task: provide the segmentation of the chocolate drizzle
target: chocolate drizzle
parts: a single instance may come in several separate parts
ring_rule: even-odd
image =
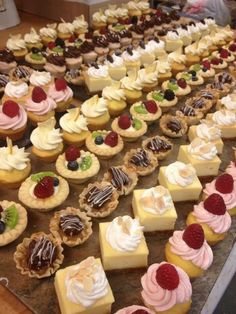
[[[76,58],[80,57],[81,54],[79,49],[73,46],[68,46],[70,47],[66,47],[64,50],[64,57],[67,58]]]
[[[142,149],[139,150],[139,151],[130,158],[130,162],[135,165],[141,167],[148,167],[150,165],[150,161],[149,159],[146,151]]]
[[[9,50],[7,49],[2,49],[4,50],[0,50],[0,61],[3,62],[10,63],[14,61],[14,57],[13,53]]]
[[[194,99],[191,105],[194,109],[202,109],[204,106],[204,99],[200,98],[195,98],[197,99]]]
[[[59,226],[62,230],[64,234],[71,237],[79,235],[84,228],[84,224],[83,223],[77,215],[75,215],[69,214],[71,215],[67,215],[60,217]]]
[[[136,33],[137,34],[142,35],[144,32],[144,28],[143,24],[133,24],[130,29],[132,31]]]
[[[71,69],[67,71],[65,75],[65,77],[69,78],[74,79],[81,76],[80,70],[76,69]]]
[[[211,86],[212,89],[223,90],[224,88],[224,83],[223,83],[219,81],[216,81],[212,83]]]
[[[147,147],[149,149],[153,152],[156,153],[165,152],[171,149],[172,145],[160,138],[154,138],[148,142]]]
[[[81,53],[88,53],[94,50],[94,46],[93,43],[86,41],[85,41],[80,45],[80,49]]]
[[[196,116],[196,112],[195,112],[194,108],[193,108],[189,106],[185,105],[180,108],[180,112],[182,112],[184,116]]]
[[[48,239],[44,236],[41,236],[39,239],[35,240],[35,239],[30,242],[29,247],[28,259],[27,260],[29,269],[32,270],[38,271],[46,267],[50,267],[53,263],[56,258],[56,247],[53,243],[53,242]]]
[[[121,169],[115,167],[111,167],[109,170],[109,171],[112,176],[111,183],[116,189],[121,190],[122,190],[122,187],[128,185],[130,182],[130,180],[127,174]]]
[[[12,71],[12,76],[16,79],[26,79],[28,80],[31,74],[30,70],[27,67],[23,66],[18,66],[18,68],[17,66],[13,72]]]
[[[106,34],[106,38],[108,42],[115,43],[119,43],[120,41],[120,35],[119,37],[118,33],[113,32],[109,32]]]
[[[123,38],[132,38],[132,33],[129,31],[125,29],[123,31],[122,29],[119,33],[120,37]]]
[[[95,46],[103,48],[107,48],[108,46],[108,42],[105,36],[94,36],[93,38],[93,42]]]
[[[0,73],[0,87],[5,87],[8,82],[9,82],[9,77],[5,75],[1,75]]]
[[[86,197],[87,202],[94,208],[96,209],[100,209],[104,204],[112,198],[113,190],[113,186],[111,185],[109,185],[105,187],[101,189],[100,189],[95,186],[92,187],[87,194]]]
[[[204,98],[207,99],[211,100],[214,99],[214,96],[210,91],[206,90],[202,90],[201,92],[200,90],[199,96]]]
[[[224,84],[231,84],[232,82],[232,77],[229,73],[225,72],[224,72],[217,77],[218,82],[220,82]]]
[[[55,65],[60,66],[64,66],[65,64],[65,60],[63,56],[56,55],[54,54],[49,54],[51,55],[47,56],[47,62],[48,62]]]
[[[182,129],[182,126],[179,120],[175,119],[173,119],[169,121],[166,126],[168,126],[166,127],[172,131],[172,132],[177,133]]]

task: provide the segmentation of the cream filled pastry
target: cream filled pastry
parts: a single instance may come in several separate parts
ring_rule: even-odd
[[[72,23],[74,27],[75,32],[78,34],[83,34],[87,31],[88,27],[88,24],[84,17],[84,15],[81,15],[77,17],[76,16],[73,22]]]
[[[52,81],[52,77],[50,73],[51,72],[41,71],[33,71],[33,72],[30,77],[30,83],[34,86],[38,86],[47,88]]]
[[[221,131],[213,121],[205,120],[201,120],[201,122],[196,128],[196,135],[200,138],[204,140],[212,141],[217,140],[221,138]]]
[[[211,160],[215,158],[217,154],[217,150],[215,145],[211,143],[206,142],[203,140],[199,138],[195,138],[188,146],[188,153],[198,160]]]
[[[39,35],[33,27],[30,29],[30,33],[25,34],[24,39],[25,42],[28,48],[31,49],[32,49],[33,47],[41,49],[43,45],[41,43],[41,39]]]
[[[231,110],[236,111],[236,94],[234,93],[230,94],[228,94],[228,95],[222,98],[221,98],[220,102],[227,110]]]
[[[183,187],[185,187],[192,184],[196,176],[196,172],[194,168],[189,164],[187,165],[181,162],[177,161],[167,166],[165,170],[165,175],[170,183],[175,185],[179,185]]]
[[[57,35],[56,26],[57,26],[55,22],[54,24],[47,24],[46,27],[41,28],[39,32],[39,33],[41,37],[43,42],[47,45],[50,41],[54,41],[56,39]]]
[[[222,110],[217,111],[212,115],[212,119],[217,125],[222,126],[227,126],[236,124],[236,113],[225,109],[220,109]]]

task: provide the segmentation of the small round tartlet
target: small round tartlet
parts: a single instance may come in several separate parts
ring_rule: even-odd
[[[53,217],[51,218],[49,228],[54,237],[63,243],[70,247],[72,247],[83,244],[92,234],[92,225],[91,218],[87,216],[87,215],[76,208],[71,207],[67,207],[66,209],[55,212]]]
[[[100,164],[98,158],[93,154],[87,151],[81,150],[75,146],[69,146],[63,154],[59,156],[56,162],[56,169],[59,174],[70,182],[72,183],[79,184],[84,182],[88,180],[99,172],[100,168]]]
[[[178,79],[184,78],[186,80],[187,84],[191,86],[192,88],[204,84],[204,80],[202,76],[199,75],[196,71],[192,70],[191,70],[187,72],[178,73],[176,77]]]
[[[160,123],[160,128],[163,133],[164,134],[170,137],[175,138],[182,137],[187,132],[188,128],[187,124],[184,119],[179,117],[180,116],[165,115],[161,118]]]
[[[203,117],[203,113],[192,107],[187,105],[184,105],[180,107],[179,110],[176,111],[176,116],[178,116],[184,120],[187,124],[188,126],[198,124]]]
[[[170,141],[170,140],[163,136],[157,136],[159,135],[155,136],[150,138],[148,138],[142,142],[142,145],[143,149],[148,150],[146,151],[152,152],[157,160],[162,160],[166,158],[171,152],[173,149],[173,145]]]
[[[162,110],[162,112],[166,112],[171,108],[177,104],[178,100],[177,96],[175,94],[172,90],[168,89],[164,90],[166,91],[154,91],[147,94],[147,100],[153,100],[159,105]]]
[[[133,104],[130,108],[130,114],[134,117],[138,119],[144,120],[147,124],[150,124],[158,120],[160,117],[162,113],[162,111],[159,105],[153,100],[148,100],[144,101],[140,101]]]
[[[191,89],[190,84],[189,86],[184,78],[179,78],[178,80],[174,79],[171,79],[162,83],[162,89],[165,90],[169,89],[173,91],[177,97],[180,97],[185,96],[191,93]]]
[[[208,112],[212,107],[213,106],[213,102],[209,99],[207,99],[201,96],[194,96],[196,97],[189,98],[185,103],[186,106],[189,106],[193,108],[198,112],[202,112],[204,114]]]

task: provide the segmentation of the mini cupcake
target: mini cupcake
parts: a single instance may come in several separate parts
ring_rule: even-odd
[[[101,29],[106,27],[107,25],[107,17],[103,12],[102,10],[101,10],[97,12],[92,15],[92,25],[94,29]]]
[[[21,34],[16,35],[12,36],[7,40],[6,46],[8,50],[9,49],[13,54],[16,60],[23,60],[28,51],[27,50],[25,40],[21,38]]]
[[[113,84],[110,86],[105,87],[102,92],[102,96],[106,101],[108,110],[111,117],[115,117],[121,114],[127,106],[126,101],[125,93],[123,89],[121,88],[120,87],[120,83],[116,83],[118,84]]]
[[[57,105],[56,110],[58,112],[65,112],[71,103],[73,98],[73,92],[71,88],[67,85],[66,81],[62,78],[58,78],[57,80],[56,78],[54,85],[53,85],[49,88],[48,95],[50,97],[55,101]]]
[[[121,81],[121,88],[124,89],[125,97],[126,97],[126,101],[128,104],[132,104],[135,102],[140,100],[142,96],[142,86],[138,79],[137,80],[137,75],[134,73],[128,75],[130,76],[124,77]]]
[[[125,29],[124,29],[119,32],[121,47],[125,49],[129,47],[131,45],[132,41],[132,34],[129,30]]]
[[[60,129],[55,129],[55,126],[56,122],[54,117],[50,118],[50,119],[40,123],[38,123],[38,127],[33,130],[31,134],[30,139],[33,145],[32,149],[32,153],[38,158],[43,161],[49,163],[54,162],[61,153],[63,149],[62,134],[60,133]]]
[[[64,48],[64,54],[66,65],[68,69],[76,69],[80,67],[82,63],[82,59],[80,51],[78,48],[71,46]]]
[[[163,37],[163,38],[165,41],[165,48],[167,52],[171,52],[182,49],[183,45],[183,41],[181,40],[179,35],[177,31],[175,30],[166,31],[163,29],[162,29],[157,33],[158,35],[158,37]],[[161,36],[162,35],[164,36]]]
[[[188,226],[197,223],[201,225],[204,231],[205,238],[207,242],[211,245],[215,245],[217,243],[221,241],[227,236],[227,232],[230,228],[231,224],[231,218],[228,212],[227,212],[225,204],[223,198],[219,194],[213,193],[203,202],[201,202],[197,205],[194,205],[194,210],[191,212],[189,214],[186,222]]]
[[[57,172],[63,177],[70,182],[76,184],[80,184],[90,179],[94,176],[97,175],[100,169],[100,164],[96,156],[90,152],[86,152],[74,146],[69,146],[66,150],[64,154],[61,155],[57,158],[56,165]]]
[[[111,53],[112,52],[118,50],[121,46],[119,33],[109,31],[106,35],[106,38],[108,42],[108,47]]]
[[[142,87],[143,92],[145,92],[147,93],[153,90],[157,87],[158,83],[158,73],[156,69],[155,65],[150,65],[145,68],[138,71],[138,76],[137,80],[138,80]]]
[[[67,71],[66,72],[64,78],[66,81],[68,83],[72,85],[79,86],[83,86],[85,82],[84,77],[84,76],[81,70],[77,69],[71,69]]]
[[[80,114],[80,109],[78,108],[74,108],[72,109],[68,109],[66,113],[61,117],[59,122],[61,127],[63,131],[62,135],[63,139],[67,144],[71,145],[80,146],[84,145],[86,139],[89,135],[90,133],[88,130],[87,124],[87,120],[84,116]]]
[[[157,59],[160,58],[166,58],[165,43],[165,42],[161,40],[157,37],[152,37],[154,38],[150,40],[145,44],[150,48],[148,49],[152,48],[151,49],[155,55],[156,60]]]
[[[98,55],[97,54],[94,49],[94,44],[91,42],[85,41],[81,44],[80,49],[83,59],[84,63],[87,64],[91,63],[96,61]]]
[[[29,88],[27,84],[27,83],[20,81],[9,81],[5,87],[4,94],[2,99],[2,103],[3,103],[8,100],[10,100],[14,101],[23,105],[29,94]]]
[[[99,58],[100,57],[102,58],[107,55],[109,51],[108,42],[108,41],[105,35],[100,35],[102,36],[94,36],[93,38],[94,50],[97,54]]]
[[[25,61],[33,68],[37,70],[43,70],[46,63],[46,58],[45,58],[43,53],[40,49],[36,48],[33,47],[29,53],[25,56]]]
[[[136,305],[131,305],[133,306],[129,306],[121,309],[114,313],[117,314],[133,314],[137,313],[136,314],[140,313],[141,314],[154,314],[154,312],[149,309],[145,307]]]
[[[227,168],[226,168],[225,172],[229,174],[233,177],[234,181],[236,181],[236,162],[231,161]]]
[[[160,128],[164,135],[166,135],[172,138],[182,137],[187,132],[188,128],[187,123],[181,117],[177,116],[167,115],[165,115],[161,117],[160,122]]]
[[[178,79],[171,79],[162,83],[162,88],[163,90],[167,90],[168,89],[173,91],[177,97],[180,97],[185,96],[191,93],[191,87],[189,86],[184,78],[180,78]]]
[[[169,63],[171,64],[171,71],[174,77],[177,73],[185,71],[186,67],[185,65],[186,61],[186,56],[177,51],[173,51],[175,52],[170,53],[167,58]]]
[[[166,158],[172,151],[173,149],[173,145],[170,140],[163,136],[158,136],[157,134],[157,136],[149,138],[143,141],[142,144],[143,149],[147,150],[149,152],[153,153],[156,159],[158,160],[162,160]]]
[[[151,45],[145,45],[144,41],[140,41],[139,44],[140,45],[136,48],[138,52],[140,55],[141,65],[145,66],[154,62],[156,58],[155,53]]]
[[[163,83],[165,81],[171,78],[172,76],[171,67],[170,63],[166,60],[165,59],[163,60],[159,60],[154,63],[156,63],[156,67],[158,74],[158,81],[159,85]]]
[[[53,82],[52,76],[51,76],[50,72],[42,71],[33,71],[31,75],[29,80],[31,85],[30,90],[34,89],[32,88],[35,87],[40,87],[47,91]]]
[[[31,75],[33,71],[30,67],[26,66],[24,66],[20,65],[12,69],[9,73],[9,77],[11,81],[22,81],[28,83]]]
[[[44,27],[39,30],[39,35],[40,33],[42,43],[47,47],[48,43],[55,41],[56,37],[57,37],[57,33],[56,28],[57,27],[56,23],[52,24],[47,24],[46,27]]]
[[[46,52],[48,55],[53,54],[60,56],[63,56],[64,49],[65,47],[65,41],[62,39],[58,37],[54,40],[56,41],[49,42],[46,49]]]
[[[142,15],[142,11],[141,11],[137,1],[130,1],[127,3],[127,7],[129,16],[134,17],[132,16],[136,16],[138,17]]]
[[[75,18],[72,23],[74,27],[74,31],[77,36],[78,36],[87,32],[88,28],[88,24],[86,20],[85,19],[84,15],[82,15],[75,17]]]
[[[135,50],[134,51],[132,46],[130,46],[122,53],[122,57],[124,61],[127,71],[134,70],[138,71],[140,68],[141,64],[140,53],[139,55],[138,51]]]
[[[74,33],[74,29],[75,31],[74,25],[72,23],[66,22],[62,19],[61,18],[61,23],[58,24],[57,29],[57,36],[62,39],[64,40],[69,39]]]
[[[175,94],[171,89],[167,89],[163,92],[164,91],[156,91],[150,92],[147,96],[147,100],[154,100],[160,107],[162,111],[162,112],[166,112],[172,107],[176,105],[178,101],[178,99]]]
[[[199,63],[201,58],[200,57],[204,50],[204,49],[198,46],[198,42],[195,42],[190,45],[186,47],[185,47],[184,51],[186,56],[186,66],[190,66],[194,64]]]
[[[117,6],[115,5],[108,5],[108,9],[105,10],[104,13],[107,18],[107,22],[108,26],[110,24],[114,24],[118,22],[117,11]]]
[[[8,101],[3,102],[2,106],[0,106],[0,138],[4,139],[8,137],[14,141],[18,140],[22,138],[26,129],[27,123],[27,115],[25,111],[22,106],[15,102],[11,100],[6,100]]]
[[[108,72],[111,78],[112,79],[118,81],[119,81],[126,76],[127,69],[126,68],[122,57],[117,55],[115,53],[111,55],[108,55],[106,60],[105,63],[108,67]]]
[[[192,38],[190,33],[186,25],[181,25],[181,27],[178,27],[176,30],[180,38],[181,41],[182,39],[183,45],[184,47],[190,45],[192,41]]]
[[[185,230],[181,231],[174,231],[173,236],[169,238],[169,240],[165,248],[165,252],[166,258],[168,262],[180,267],[187,273],[190,278],[195,278],[201,276],[211,265],[213,261],[213,253],[211,248],[206,241],[203,229],[200,224],[190,224]]]
[[[118,133],[123,139],[125,141],[131,142],[135,141],[140,137],[144,135],[147,131],[147,126],[146,122],[140,119],[134,118],[136,117],[131,117],[127,115],[121,115],[113,120],[111,127],[113,131]]]
[[[16,62],[13,54],[12,51],[11,51],[7,49],[3,49],[5,50],[0,50],[0,73],[5,74],[9,74],[9,72],[17,66],[17,64]]]
[[[27,100],[25,104],[25,108],[27,112],[28,117],[33,125],[37,125],[37,123],[42,122],[47,120],[55,115],[55,111],[54,111],[57,105],[55,101],[50,97],[48,97],[44,90],[40,87],[37,86],[33,88],[31,98],[27,99]]]
[[[39,35],[33,27],[31,27],[30,31],[31,32],[24,35],[24,40],[26,44],[27,49],[30,50],[33,48],[42,49],[43,45],[41,42],[41,39]]]
[[[46,57],[46,63],[44,67],[45,70],[49,72],[54,76],[56,77],[60,77],[64,76],[66,69],[65,62],[65,58],[61,56],[55,54],[51,54]]]
[[[134,103],[130,108],[130,114],[135,118],[144,120],[147,124],[150,124],[156,121],[161,117],[162,113],[161,109],[158,105],[154,100],[145,100],[147,101],[142,101]]]

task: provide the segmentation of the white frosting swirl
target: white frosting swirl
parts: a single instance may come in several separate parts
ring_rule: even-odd
[[[129,1],[127,4],[127,8],[130,10],[139,10],[138,2],[133,1]]]
[[[152,46],[151,48],[151,45],[146,44],[144,48],[140,46],[138,46],[137,50],[140,55],[153,54],[154,56],[154,50]]]
[[[84,15],[81,15],[77,17],[76,16],[73,22],[72,23],[74,27],[74,29],[86,29],[88,28],[88,24],[84,17]]]
[[[105,61],[106,65],[108,65],[110,67],[114,68],[119,67],[123,67],[124,65],[124,63],[123,58],[114,54],[112,56],[113,62],[109,62],[108,60]]]
[[[108,291],[108,282],[104,271],[101,264],[96,260],[92,257],[88,257],[87,259],[78,264],[71,267],[66,276],[65,284],[66,286],[66,295],[69,301],[76,304],[80,304],[85,307],[90,307],[98,300],[107,295]]]
[[[199,22],[195,24],[199,27],[199,28],[201,31],[206,30],[208,29],[208,25],[201,22]]]
[[[30,33],[26,34],[25,33],[24,40],[25,42],[30,44],[34,44],[39,42],[41,41],[40,36],[39,36],[34,28],[31,28]]]
[[[140,243],[143,236],[143,227],[139,225],[139,220],[135,219],[132,219],[130,216],[126,215],[122,217],[117,217],[111,222],[109,224],[106,231],[106,239],[107,241],[114,250],[122,252],[132,252],[136,250]]]
[[[132,50],[132,53],[134,54],[130,55],[127,51],[125,51],[122,53],[122,57],[124,61],[139,61],[140,59],[140,53],[136,50]]]
[[[52,39],[52,40],[56,39],[57,35],[56,27],[56,23],[54,24],[48,24],[47,27],[45,27],[41,28],[39,32],[41,37],[48,37]]]
[[[221,109],[223,110],[215,111],[217,112],[213,113],[212,120],[217,124],[221,126],[228,125],[232,125],[236,124],[236,113],[225,109]]]
[[[109,100],[114,100],[119,101],[124,100],[126,99],[125,95],[124,90],[120,88],[121,87],[115,85],[111,85],[104,88],[102,92],[102,97]]]
[[[62,129],[67,132],[70,133],[77,133],[79,134],[84,131],[88,131],[87,123],[87,119],[82,115],[78,115],[78,108],[74,108],[72,109],[68,109],[66,114],[63,115],[60,119],[59,123]]]
[[[97,11],[99,12],[95,12],[92,17],[92,20],[95,22],[99,22],[106,23],[107,21],[107,16],[104,15],[103,12]]]
[[[205,141],[199,138],[195,138],[188,146],[188,151],[195,159],[202,160],[212,160],[216,157],[217,153],[217,149],[215,145],[211,143]]]
[[[232,94],[230,94],[222,98],[221,98],[220,102],[227,108],[225,109],[232,110],[236,110],[236,94],[234,93]]]
[[[74,25],[72,23],[68,22],[61,22],[63,23],[59,23],[58,26],[58,31],[62,33],[66,33],[73,34],[75,29],[74,30]]]
[[[216,140],[221,138],[221,131],[217,126],[216,124],[209,120],[201,120],[201,124],[197,125],[196,129],[196,133],[199,138],[211,141]]]
[[[121,79],[121,87],[129,90],[140,90],[142,89],[142,85],[140,84],[139,80],[135,80],[129,77],[123,77],[125,78]]]
[[[156,40],[151,40],[146,44],[146,48],[147,46],[149,50],[154,53],[155,52],[161,49],[164,49],[165,45],[164,41],[160,40],[159,41],[159,42],[154,41]]]
[[[22,170],[26,168],[29,161],[29,153],[25,152],[25,151],[24,147],[20,148],[19,149],[16,145],[12,147],[11,153],[8,147],[1,147],[0,150],[0,170],[3,170],[10,171],[14,169],[18,170]]]
[[[116,15],[118,18],[122,18],[127,17],[128,13],[128,9],[126,8],[117,8],[116,11]]]
[[[30,77],[30,83],[35,86],[44,86],[50,83],[52,79],[50,72],[42,71],[33,71],[33,72]]]
[[[209,18],[205,18],[204,21],[208,26],[211,25],[215,25],[216,23],[215,19]]]
[[[28,87],[27,83],[18,81],[9,81],[5,87],[5,94],[10,97],[16,98],[20,98],[26,95],[27,95],[28,91],[29,91],[29,87]]]
[[[199,32],[199,27],[196,25],[189,25],[187,26],[189,33],[194,34],[198,32]]]
[[[117,16],[116,9],[116,5],[110,5],[108,9],[106,9],[104,13],[107,17],[116,18]]]
[[[164,74],[170,71],[171,69],[170,63],[166,60],[167,61],[161,60],[157,60],[156,62],[155,60],[157,72],[161,74]]]
[[[17,36],[13,36],[7,40],[6,47],[10,50],[19,50],[26,49],[26,44],[24,40],[24,39],[21,38],[21,35],[15,35]]]
[[[149,1],[147,0],[148,1],[143,0],[145,1],[138,1],[137,5],[139,9],[143,11],[144,10],[148,10],[150,7]]]
[[[183,187],[190,185],[191,185],[196,177],[196,171],[192,166],[191,164],[185,164],[181,162],[177,161],[167,166],[165,170],[165,175],[170,183],[175,185],[179,185]]]
[[[200,54],[207,48],[203,46],[205,45],[199,45],[199,42],[194,42],[194,43],[186,47],[185,48],[185,54],[199,55]]]
[[[168,61],[171,63],[175,62],[181,64],[185,64],[186,60],[186,56],[177,51],[173,51],[175,52],[171,52],[168,56]]]
[[[100,116],[107,112],[107,104],[106,100],[102,97],[100,98],[96,95],[87,100],[82,104],[81,109],[82,113],[87,117],[95,118]]]
[[[99,65],[98,68],[92,66],[88,68],[87,74],[92,77],[99,79],[100,78],[104,78],[108,77],[108,67],[105,65]]]
[[[188,36],[189,37],[190,36],[190,32],[187,30],[180,27],[181,28],[178,28],[176,29],[178,33],[178,34],[180,37],[181,38]]]
[[[146,84],[152,84],[157,82],[158,78],[158,72],[156,71],[151,72],[147,72],[145,68],[144,69],[140,69],[138,72],[138,81],[139,81],[141,85]]]
[[[168,31],[166,35],[166,39],[171,40],[179,40],[180,38],[179,34],[175,32],[171,31]]]

